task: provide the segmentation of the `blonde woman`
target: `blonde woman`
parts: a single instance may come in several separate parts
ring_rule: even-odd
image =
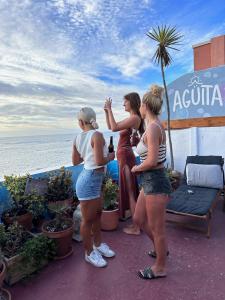
[[[134,222],[145,231],[153,243],[155,250],[149,252],[149,255],[156,258],[155,263],[150,267],[145,268],[139,271],[139,276],[144,279],[152,279],[166,277],[166,266],[167,246],[165,228],[165,219],[166,207],[168,200],[168,196],[171,192],[171,186],[168,178],[165,173],[164,164],[166,160],[166,137],[165,132],[159,118],[160,113],[163,101],[163,88],[156,85],[152,85],[151,90],[144,95],[140,109],[141,116],[146,120],[146,130],[137,146],[137,151],[141,159],[141,164],[132,168],[133,173],[140,174],[142,187],[136,206],[134,216]]]
[[[96,130],[99,126],[96,122],[96,115],[93,109],[89,107],[83,107],[78,114],[78,119],[79,125],[82,130],[82,132],[76,136],[73,146],[72,157],[73,166],[84,162],[84,169],[80,174],[76,183],[76,193],[81,205],[82,221],[80,230],[82,235],[85,252],[85,260],[96,267],[105,267],[107,263],[103,256],[108,258],[115,256],[115,252],[110,249],[108,245],[102,242],[100,221],[102,208],[101,191],[105,168],[105,166],[109,161],[114,159],[115,155],[114,153],[109,153],[104,139],[102,133]]]

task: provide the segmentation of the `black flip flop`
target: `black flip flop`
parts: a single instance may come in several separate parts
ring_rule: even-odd
[[[157,255],[155,251],[156,250],[150,250],[148,253],[149,256],[155,258],[157,257]],[[169,251],[167,251],[167,256],[169,256]]]
[[[138,271],[138,275],[141,279],[150,280],[155,279],[164,278],[167,276],[165,275],[155,275],[151,268],[152,267],[149,267],[142,270],[140,270]]]

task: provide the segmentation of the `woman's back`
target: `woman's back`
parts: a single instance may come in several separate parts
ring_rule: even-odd
[[[92,145],[92,138],[96,131],[96,130],[92,129],[94,130],[84,131],[77,135],[74,141],[74,145],[76,146],[77,150],[80,154],[80,155],[83,159],[84,163],[84,168],[88,170],[97,169],[103,167],[96,164],[95,157]],[[107,149],[106,145],[104,145],[103,152],[105,157],[106,157],[108,152]]]

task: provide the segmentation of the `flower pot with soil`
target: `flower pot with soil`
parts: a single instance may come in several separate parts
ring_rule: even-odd
[[[25,229],[30,231],[32,228],[32,222],[33,216],[36,217],[43,213],[45,205],[45,201],[43,196],[36,194],[34,190],[32,193],[26,194],[25,192],[26,184],[30,177],[29,175],[21,176],[16,176],[13,175],[9,176],[5,176],[4,179],[5,179],[4,184],[10,193],[11,199],[11,208],[3,212],[2,218],[5,224],[9,225],[14,223],[12,222],[17,222],[25,228]]]
[[[56,258],[58,259],[62,259],[72,254],[73,252],[72,242],[73,228],[73,223],[72,219],[68,218],[66,214],[67,206],[61,206],[61,208],[59,204],[56,204],[55,208],[51,207],[51,210],[53,210],[55,214],[55,218],[52,220],[45,222],[42,227],[42,231],[44,235],[51,239],[55,241],[56,247]]]
[[[119,223],[119,219],[118,198],[118,186],[117,184],[113,182],[111,178],[107,178],[104,185],[103,190],[103,208],[101,218],[101,229],[104,230],[109,231],[117,229]]]

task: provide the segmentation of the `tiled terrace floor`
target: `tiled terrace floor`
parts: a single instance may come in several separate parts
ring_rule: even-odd
[[[141,280],[137,277],[136,272],[139,268],[152,264],[153,259],[148,257],[147,252],[151,247],[147,237],[143,234],[140,236],[130,236],[123,233],[122,228],[126,223],[120,223],[120,227],[118,231],[107,233],[103,233],[104,240],[108,243],[116,250],[117,254],[116,258],[109,260],[108,268],[102,269],[98,269],[86,263],[83,258],[83,251],[81,243],[74,243],[74,252],[72,256],[64,260],[52,262],[49,266],[44,269],[37,275],[25,283],[19,283],[10,288],[13,300],[76,300],[80,299],[85,300],[142,300],[146,299],[169,300],[210,300],[225,299],[225,215],[222,211],[222,203],[219,203],[213,215],[212,236],[209,240],[202,233],[170,224],[167,225],[170,254],[168,261],[168,277],[161,279],[150,281]]]

